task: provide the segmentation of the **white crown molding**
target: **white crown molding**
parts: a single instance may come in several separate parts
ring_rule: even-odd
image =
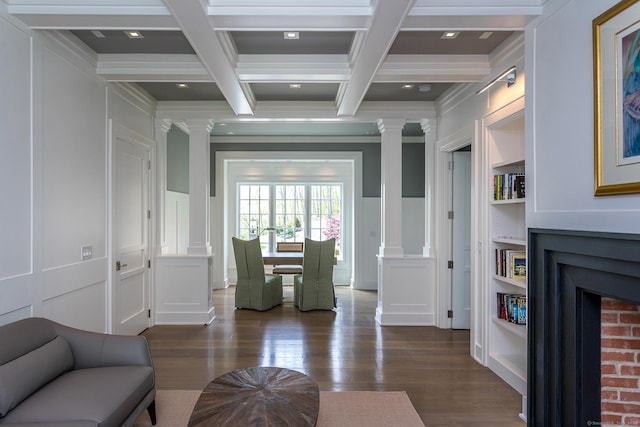
[[[436,108],[438,116],[441,116],[454,109],[461,104],[469,102],[473,100],[475,96],[475,91],[477,90],[476,83],[468,83],[466,84],[460,84],[454,85],[442,95],[440,96],[436,102]]]
[[[68,53],[75,59],[79,59],[85,64],[94,69],[97,64],[97,54],[89,48],[70,32],[68,31],[40,31],[32,33],[37,37],[41,37],[42,40],[51,42],[63,51]]]
[[[135,107],[146,113],[153,115],[155,112],[157,105],[157,101],[146,92],[136,85],[131,83],[116,83],[118,82],[109,84],[110,89]]]
[[[513,34],[508,38],[497,48],[489,55],[489,60],[492,65],[498,63],[508,61],[514,62],[524,58],[524,53],[525,37],[523,32]]]

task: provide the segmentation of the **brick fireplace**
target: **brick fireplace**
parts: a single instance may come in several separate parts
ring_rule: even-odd
[[[528,426],[557,426],[640,425],[640,260],[640,235],[531,229],[529,233],[528,360]]]
[[[624,426],[640,426],[640,306],[623,301],[602,297],[601,303],[601,425]]]

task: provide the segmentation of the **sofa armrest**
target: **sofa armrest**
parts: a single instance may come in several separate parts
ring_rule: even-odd
[[[113,335],[85,331],[58,324],[53,324],[59,335],[66,339],[73,353],[75,364],[75,369],[109,366],[119,366],[130,365],[153,366],[147,340],[145,336],[135,336]]]

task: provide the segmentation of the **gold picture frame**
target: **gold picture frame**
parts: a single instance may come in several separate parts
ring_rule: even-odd
[[[640,0],[622,0],[593,20],[594,90],[595,196],[640,193]]]

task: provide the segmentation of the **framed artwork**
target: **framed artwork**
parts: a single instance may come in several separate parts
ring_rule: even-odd
[[[593,20],[594,88],[595,174],[595,195],[606,195],[636,193],[640,191],[640,0],[623,0],[618,3]]]

